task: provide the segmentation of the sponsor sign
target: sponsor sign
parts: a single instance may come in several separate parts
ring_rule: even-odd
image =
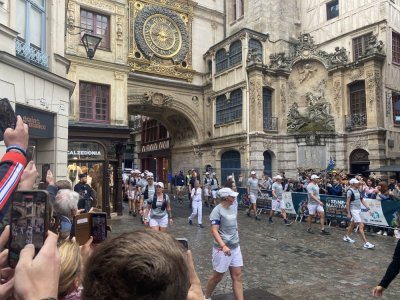
[[[285,207],[286,213],[291,214],[296,214],[296,210],[293,203],[292,197],[292,193],[290,192],[284,192],[282,196],[282,200],[284,201],[285,205]]]
[[[361,218],[363,222],[370,225],[374,225],[382,227],[386,227],[390,225],[388,223],[383,212],[382,206],[383,202],[379,200],[363,198],[370,209],[371,210],[367,210],[362,204],[361,214]]]

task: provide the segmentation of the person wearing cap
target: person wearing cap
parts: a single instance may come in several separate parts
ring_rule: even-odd
[[[217,193],[222,202],[213,209],[210,215],[211,227],[211,232],[214,239],[212,250],[212,256],[213,274],[209,277],[206,288],[205,299],[210,299],[213,292],[218,283],[222,280],[225,272],[229,270],[231,275],[234,297],[238,300],[243,300],[242,272],[243,262],[242,254],[240,248],[237,220],[237,209],[233,205],[238,193],[229,188],[222,188]]]
[[[250,217],[251,210],[253,210],[256,218],[257,218],[256,209],[256,202],[259,190],[259,181],[257,177],[256,179],[256,173],[255,171],[251,171],[250,176],[250,178],[248,178],[247,185],[247,194],[249,195],[250,201],[250,205],[247,214],[248,217]]]
[[[137,169],[131,171],[131,175],[128,179],[128,186],[127,190],[128,200],[128,204],[129,214],[132,215],[134,211],[135,206],[134,205],[134,200],[136,196],[136,188],[139,178],[139,173]]]
[[[279,175],[278,175],[274,177],[275,181],[272,185],[272,205],[269,216],[269,223],[272,224],[274,223],[272,219],[273,212],[276,211],[281,212],[284,222],[285,225],[288,225],[286,212],[285,209],[285,204],[283,199],[282,198],[283,194],[283,190],[282,181],[283,177]]]
[[[358,224],[358,230],[364,242],[363,248],[370,249],[374,248],[373,244],[368,242],[365,235],[364,230],[364,223],[363,223],[360,215],[361,213],[361,204],[369,210],[370,209],[362,197],[359,188],[360,182],[357,178],[353,178],[349,181],[350,187],[347,192],[346,209],[347,213],[347,217],[352,219],[349,226],[348,226],[346,234],[342,239],[346,242],[352,243],[356,242],[352,239],[350,237],[356,223]]]
[[[307,232],[313,234],[311,227],[312,218],[315,216],[316,212],[318,212],[320,219],[320,225],[321,231],[320,229],[321,234],[327,235],[331,234],[325,230],[325,223],[323,203],[320,199],[318,182],[320,177],[314,174],[310,177],[310,183],[307,185],[308,201],[307,207],[309,212],[309,215],[307,219],[308,225]]]
[[[211,203],[214,208],[216,205],[217,193],[220,187],[219,184],[217,177],[215,172],[214,172],[210,175],[212,176],[211,185],[211,189],[212,199]]]
[[[198,226],[201,228],[205,228],[202,224],[202,189],[200,186],[200,182],[196,179],[195,184],[195,185],[191,192],[192,206],[192,212],[191,214],[188,218],[188,224],[191,225],[193,224],[193,220],[196,216],[197,214],[198,220]]]
[[[153,199],[154,195],[156,191],[156,186],[154,183],[154,177],[153,173],[149,172],[147,174],[147,183],[144,188],[142,194],[140,198],[140,206],[139,204],[140,209],[140,213],[142,217],[143,224],[148,225],[149,217],[149,210],[148,203],[149,199]]]
[[[94,190],[87,183],[87,173],[81,173],[83,174],[79,174],[79,181],[74,187],[74,191],[78,193],[80,197],[78,204],[78,209],[84,209],[87,213],[93,205],[94,207],[95,205],[95,196],[96,194]]]
[[[148,199],[148,206],[150,210],[149,216],[150,216],[149,220],[149,224],[150,228],[157,231],[161,231],[165,232],[167,230],[168,224],[173,225],[173,220],[171,210],[170,200],[168,195],[164,193],[164,184],[161,182],[156,182],[156,191],[153,197]]]
[[[212,179],[209,172],[207,172],[205,173],[204,184],[204,203],[207,207],[212,204],[210,202],[211,194],[211,185]]]

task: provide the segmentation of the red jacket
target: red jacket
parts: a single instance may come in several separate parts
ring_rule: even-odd
[[[13,192],[17,187],[27,162],[25,156],[18,152],[13,152],[9,151],[2,158],[0,164],[0,211],[4,207]]]

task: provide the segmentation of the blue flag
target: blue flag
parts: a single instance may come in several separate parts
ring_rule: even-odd
[[[336,165],[335,161],[331,158],[330,159],[328,163],[328,165],[326,169],[329,173],[330,172],[334,169]]]

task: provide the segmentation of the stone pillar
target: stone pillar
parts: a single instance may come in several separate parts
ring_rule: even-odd
[[[116,211],[118,215],[122,215],[123,210],[122,203],[122,197],[123,199],[122,190],[122,157],[126,147],[121,143],[119,143],[115,145],[115,149],[117,157],[118,163],[117,162],[116,177],[116,182],[113,184],[116,185],[116,198],[114,202],[115,211]]]
[[[332,96],[332,101],[330,102],[331,106],[331,115],[335,116],[335,128],[336,132],[345,132],[345,121],[346,123],[345,117],[347,109],[345,105],[343,105],[345,97],[344,93],[346,92],[343,74],[341,71],[335,71],[331,76],[332,82],[331,80]]]
[[[369,128],[384,127],[384,119],[382,95],[382,77],[381,66],[380,62],[372,60],[365,63],[365,88],[366,98],[367,120],[367,127]]]
[[[261,72],[255,71],[249,74],[249,97],[250,97],[248,106],[250,111],[249,116],[250,132],[257,131],[263,131],[263,107],[262,90],[263,76]]]

